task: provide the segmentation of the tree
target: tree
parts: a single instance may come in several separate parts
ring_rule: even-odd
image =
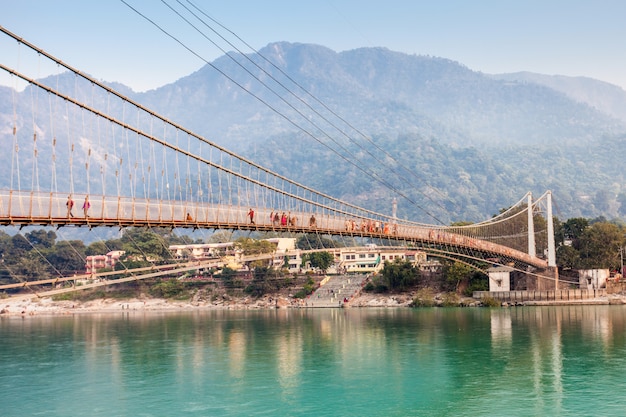
[[[580,237],[579,242],[579,250],[581,262],[580,267],[586,269],[606,268],[615,269],[619,269],[620,265],[620,261],[619,252],[624,243],[624,230],[618,226],[614,224],[606,222],[597,222],[586,228]]]
[[[306,234],[299,237],[296,243],[296,247],[302,250],[322,249],[327,248],[334,248],[339,246],[334,240],[326,238],[316,234]]]
[[[234,281],[237,276],[237,271],[229,267],[223,267],[219,275],[219,276],[226,287],[231,287],[234,285]]]
[[[589,227],[589,221],[584,218],[571,218],[562,224],[563,229],[563,233],[564,239],[572,241],[572,246],[577,250],[579,246],[579,239],[583,234],[585,230]]]
[[[307,257],[310,263],[311,267],[320,269],[324,273],[326,272],[333,262],[334,258],[333,254],[326,251],[321,252],[314,252],[310,253]]]
[[[250,238],[242,237],[236,240],[235,243],[243,252],[243,254],[247,256],[252,255],[259,255],[273,252],[275,248],[273,244],[266,240],[258,240]]]
[[[51,248],[55,243],[57,237],[55,231],[46,231],[42,229],[36,230],[25,234],[25,238],[34,246],[41,248]]]
[[[564,245],[557,248],[556,257],[556,261],[558,266],[564,269],[577,269],[580,264],[580,255],[578,250],[573,247],[568,245]]]
[[[381,273],[382,277],[382,281],[386,284],[389,290],[402,290],[408,287],[416,284],[418,280],[419,272],[411,262],[399,259],[395,259],[393,262],[385,261],[383,269]]]
[[[270,291],[277,290],[279,286],[276,280],[277,276],[277,272],[269,266],[256,266],[254,269],[252,282],[244,289],[245,292],[254,296],[260,296]]]
[[[168,248],[168,246],[163,237],[147,229],[137,228],[128,228],[125,232],[121,239],[122,244],[122,248],[126,253],[127,258],[132,257],[138,259],[142,259],[146,261],[160,261],[171,258]]]
[[[74,240],[72,241],[61,241],[56,243],[48,252],[46,257],[51,264],[59,272],[64,275],[68,275],[78,271],[84,271],[85,267],[85,263],[84,259],[85,255],[85,246],[82,241]]]
[[[232,241],[233,239],[233,233],[230,231],[217,231],[210,236],[208,240],[208,243],[227,243]]]
[[[103,255],[109,252],[110,250],[104,242],[100,241],[96,241],[89,244],[90,245],[85,248],[85,256]]]
[[[444,277],[444,289],[448,291],[457,291],[462,282],[468,283],[474,271],[470,266],[463,263],[457,262],[448,263],[444,265],[443,273]]]

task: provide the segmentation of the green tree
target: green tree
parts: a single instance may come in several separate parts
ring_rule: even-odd
[[[258,297],[268,292],[278,289],[279,285],[277,283],[277,271],[270,267],[265,265],[266,266],[255,266],[253,274],[253,281],[243,290],[248,294]]]
[[[275,249],[274,245],[270,242],[266,240],[258,240],[250,238],[244,237],[236,239],[235,243],[242,251],[244,255],[248,256],[253,255],[259,255],[263,254],[272,253]]]
[[[418,283],[419,272],[411,262],[399,259],[395,259],[393,262],[385,261],[383,269],[381,273],[383,282],[385,283],[389,290],[403,290]]]
[[[56,270],[65,276],[76,272],[85,270],[85,246],[82,241],[74,240],[72,241],[61,241],[48,250],[46,257]]]
[[[46,231],[41,229],[39,230],[35,230],[31,232],[25,234],[25,238],[34,246],[40,248],[51,248],[55,243],[57,237],[55,232],[51,231]]]
[[[150,230],[141,228],[127,228],[121,238],[122,248],[126,253],[127,259],[133,258],[148,261],[157,262],[171,258],[168,248],[168,245],[164,237]]]
[[[225,243],[232,242],[233,240],[233,232],[229,231],[217,231],[210,236],[208,240],[208,243]]]
[[[467,285],[474,272],[473,268],[463,263],[457,262],[445,262],[443,269],[443,274],[444,278],[443,289],[447,291],[457,291],[462,283]]]
[[[589,226],[589,221],[584,218],[571,218],[562,224],[563,230],[563,235],[566,240],[570,240],[572,242],[572,246],[576,249],[579,249],[579,240],[585,231]]]
[[[319,235],[315,234],[304,234],[297,239],[296,243],[296,247],[302,250],[322,249],[327,248],[334,248],[339,246],[338,243],[331,239],[325,238]]]
[[[320,269],[324,274],[332,264],[334,260],[334,257],[332,253],[325,251],[320,252],[313,252],[308,254],[307,257],[310,263],[311,267]]]
[[[85,255],[88,256],[103,255],[107,253],[111,250],[103,241],[95,241],[88,245],[85,249]]]
[[[10,267],[13,274],[20,278],[28,281],[46,279],[51,278],[51,267],[40,254],[34,251],[32,251],[27,253],[22,257],[16,260],[16,262]]]
[[[580,237],[579,242],[579,250],[581,263],[580,267],[586,269],[606,268],[615,269],[619,269],[620,263],[619,253],[620,249],[624,244],[624,230],[618,226],[614,224],[606,222],[596,222],[586,228]]]
[[[578,250],[571,246],[568,245],[558,246],[556,253],[556,261],[558,266],[563,269],[575,269],[579,268],[580,262],[580,254]]]

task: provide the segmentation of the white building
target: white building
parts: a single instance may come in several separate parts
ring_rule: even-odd
[[[579,270],[579,285],[580,289],[588,289],[590,290],[602,288],[606,288],[606,282],[610,275],[609,269],[592,269],[590,270]]]
[[[504,266],[500,266],[496,267],[488,268],[489,285],[489,291],[492,292],[506,291],[510,291],[511,285],[511,279],[510,274],[514,269],[510,267]]]
[[[215,259],[224,256],[231,256],[235,254],[235,246],[233,242],[229,242],[225,243],[196,244],[182,245],[172,245],[168,248],[174,259],[180,260],[184,259],[189,260],[202,260]]]
[[[429,263],[425,252],[403,247],[378,247],[374,245],[368,245],[364,247],[336,248],[329,248],[324,250],[334,255],[334,261],[327,273],[372,273],[382,271],[385,261],[403,260],[408,261],[421,268],[432,267],[431,263]],[[296,238],[271,238],[266,240],[270,242],[275,246],[270,266],[277,269],[284,268],[288,269],[289,273],[300,273],[312,270],[308,262],[303,262],[303,256],[311,251],[296,249]],[[236,248],[233,242],[214,244],[173,245],[168,248],[176,259],[204,260],[213,259],[228,255],[233,256],[235,261],[241,263],[241,254],[236,252]]]

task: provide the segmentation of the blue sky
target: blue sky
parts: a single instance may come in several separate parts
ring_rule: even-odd
[[[549,74],[592,77],[626,88],[626,1],[618,0],[530,0],[508,1],[413,0],[399,1],[340,0],[286,1],[192,0],[192,3],[257,49],[276,41],[284,41],[321,44],[339,52],[360,47],[386,47],[392,50],[412,54],[438,56],[458,61],[473,70],[489,73],[527,71]],[[101,80],[121,82],[137,91],[144,91],[170,83],[197,70],[224,53],[183,21],[160,0],[123,0],[177,38],[203,58],[196,56],[148,22],[120,0],[0,0],[0,25],[74,67]],[[0,62],[11,67],[22,65],[20,53],[0,42]],[[178,1],[190,7],[187,0],[164,0],[175,9],[183,10]],[[216,36],[195,21],[207,33]],[[224,50],[234,49],[222,43]],[[39,72],[36,77],[48,75]]]

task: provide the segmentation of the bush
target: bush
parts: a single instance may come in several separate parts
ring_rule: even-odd
[[[431,289],[427,288],[419,290],[416,295],[411,304],[412,307],[433,307],[435,304],[434,299],[434,295]]]
[[[176,279],[171,279],[169,280],[161,281],[150,288],[150,294],[155,297],[162,298],[187,298],[182,296],[185,292],[185,285],[181,282]]]
[[[501,307],[501,302],[494,298],[489,296],[481,299],[481,304],[486,307]]]
[[[459,306],[460,302],[460,298],[459,298],[458,294],[457,294],[453,292],[451,292],[443,294],[442,306],[448,307]]]
[[[303,288],[294,294],[294,298],[298,298],[302,299],[307,297],[309,295],[314,291],[315,283],[312,278],[309,277],[308,281],[304,284]]]

